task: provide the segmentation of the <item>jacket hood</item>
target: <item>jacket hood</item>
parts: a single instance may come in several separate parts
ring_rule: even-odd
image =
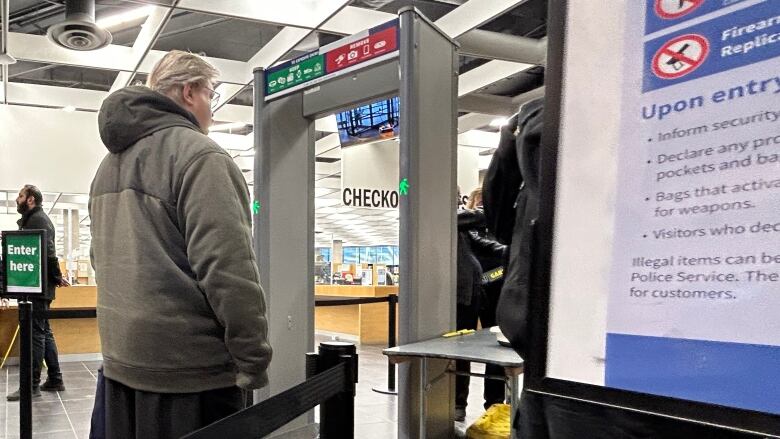
[[[119,153],[134,145],[137,141],[162,129],[176,126],[187,127],[197,131],[202,132],[194,115],[166,96],[143,86],[132,86],[124,88],[113,93],[104,100],[98,115],[98,122],[100,135],[104,144],[111,153]]]

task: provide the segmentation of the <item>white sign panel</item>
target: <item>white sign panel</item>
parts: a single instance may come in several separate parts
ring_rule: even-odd
[[[546,343],[546,368],[528,371],[528,390],[607,405],[623,410],[626,419],[666,431],[670,424],[644,421],[628,413],[635,410],[780,438],[780,269],[780,8],[775,0],[647,0],[611,2],[609,9],[595,1],[549,2],[559,29],[551,28],[551,65],[543,135],[542,174],[549,185],[553,168],[555,192],[545,191],[542,183],[537,256],[550,257],[549,296],[537,295],[531,299],[548,304],[549,315],[532,315],[531,351]],[[557,115],[560,124],[546,124]]]
[[[342,148],[342,205],[350,207],[376,209],[394,209],[398,207],[399,199],[398,187],[399,183],[399,141],[394,139],[366,144],[358,144]]]
[[[615,196],[615,225],[607,322],[605,382],[607,386],[772,413],[780,414],[780,317],[780,75],[780,20],[777,2],[745,2],[724,11],[717,1],[699,10],[699,2],[648,1],[653,7],[631,9],[623,37],[626,54],[642,54],[626,58],[621,135],[617,155],[618,187]],[[674,20],[687,14],[697,19],[682,22]]]

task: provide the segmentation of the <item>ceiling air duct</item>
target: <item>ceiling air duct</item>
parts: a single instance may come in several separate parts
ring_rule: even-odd
[[[110,33],[95,24],[95,0],[66,0],[66,16],[64,22],[50,26],[47,33],[48,38],[57,45],[73,50],[84,51],[96,50],[111,43],[112,37]]]

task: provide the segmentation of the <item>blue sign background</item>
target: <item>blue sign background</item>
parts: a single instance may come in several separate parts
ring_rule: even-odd
[[[725,57],[721,53],[723,47],[753,41],[765,34],[771,35],[780,33],[780,24],[734,38],[729,38],[725,41],[722,40],[722,32],[728,28],[747,26],[761,20],[774,18],[778,16],[778,2],[774,0],[749,7],[704,23],[647,42],[644,47],[644,66],[643,93],[748,65],[780,56],[780,35],[777,42],[760,47],[755,47],[747,53],[735,53]],[[697,34],[706,38],[710,45],[709,54],[702,65],[690,73],[679,78],[673,79],[662,79],[653,73],[652,64],[655,53],[669,41],[684,34]]]
[[[607,337],[606,386],[617,388],[771,413],[780,415],[780,347],[772,346],[660,337],[641,336],[609,333]]]

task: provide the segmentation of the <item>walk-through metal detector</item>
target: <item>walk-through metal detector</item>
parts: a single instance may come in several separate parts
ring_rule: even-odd
[[[404,8],[397,20],[342,40],[268,70],[258,69],[254,71],[255,150],[254,205],[255,209],[254,242],[263,287],[267,295],[270,341],[275,353],[269,371],[270,386],[256,394],[258,401],[305,381],[304,353],[314,350],[314,213],[315,119],[387,97],[400,95],[400,178],[409,189],[400,201],[400,246],[399,335],[401,344],[432,338],[455,327],[456,256],[457,82],[458,67],[457,44],[414,8]],[[429,361],[427,370],[405,366],[399,367],[399,438],[451,437],[454,400],[453,379],[446,373],[447,361]],[[427,388],[425,400],[418,400],[419,386]],[[299,427],[313,420],[301,420]]]

